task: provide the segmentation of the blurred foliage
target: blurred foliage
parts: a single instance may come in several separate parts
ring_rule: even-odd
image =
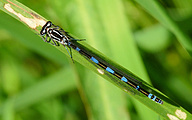
[[[100,85],[101,89],[95,89],[95,91],[91,91],[91,95],[87,95],[84,89],[101,84],[100,82],[92,83],[86,82],[87,86],[81,83],[85,79],[91,80],[96,79],[95,75],[77,63],[74,66],[69,64],[69,59],[53,47],[43,42],[35,44],[42,39],[27,29],[20,23],[4,13],[0,11],[0,64],[0,105],[3,105],[3,111],[2,120],[31,120],[37,119],[40,120],[59,120],[64,119],[68,120],[91,119],[117,119],[110,117],[118,114],[123,115],[124,119],[152,119],[157,116],[152,112],[147,113],[148,109],[144,107],[140,111],[136,106],[134,100],[111,84],[105,81],[105,85]],[[127,21],[131,26],[131,31],[133,35],[148,74],[154,87],[161,91],[190,112],[192,112],[192,97],[191,93],[192,89],[192,66],[191,57],[178,41],[176,37],[166,27],[161,24],[148,13],[135,1],[125,0],[121,2]],[[118,19],[118,15],[111,13],[117,11],[115,7],[108,11],[101,11],[99,4],[109,4],[104,0],[97,3],[93,0],[59,0],[55,1],[49,0],[20,0],[18,1],[34,10],[46,18],[63,27],[67,31],[80,38],[92,38],[96,40],[89,43],[90,39],[86,41],[106,55],[122,65],[142,77],[147,79],[147,76],[135,72],[134,67],[137,63],[132,64],[132,68],[128,68],[131,66],[126,66],[126,59],[115,58],[109,49],[112,49],[120,56],[129,56],[127,51],[119,52],[120,46],[117,44],[123,40],[117,38],[115,42],[106,40],[106,44],[101,43],[102,38],[114,38],[116,33],[105,33],[102,31],[107,31],[107,22],[111,23],[110,19],[103,20],[102,14],[108,16],[113,15]],[[164,7],[169,15],[181,28],[187,35],[191,36],[192,28],[191,22],[192,20],[192,1],[184,0],[173,0],[165,1],[159,0],[158,2]],[[103,87],[112,93],[120,94],[120,99],[113,97],[103,97],[103,102],[97,102],[101,99],[95,96],[103,91]],[[114,104],[110,104],[104,101],[111,101],[117,104],[122,103],[124,109],[121,109],[116,111],[112,109]],[[83,23],[92,23],[84,20],[89,16],[93,17],[90,19],[95,24],[87,24],[83,27]],[[86,3],[87,15],[83,14],[84,8],[81,3]],[[98,34],[92,35],[91,28],[93,27]],[[115,25],[121,25],[122,29],[127,29],[117,21]],[[112,44],[113,48],[108,48],[109,41]],[[15,101],[21,101],[17,105],[13,104]],[[30,38],[34,43],[27,42]],[[79,16],[86,18],[82,20]],[[17,109],[14,112],[13,108]]]

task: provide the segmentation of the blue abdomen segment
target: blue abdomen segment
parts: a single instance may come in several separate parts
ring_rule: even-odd
[[[76,46],[76,51],[78,51],[78,53],[81,49],[77,47]]]
[[[139,86],[137,86],[136,89],[137,90],[141,87]]]
[[[151,100],[155,101],[156,97],[155,95],[154,98]]]
[[[150,93],[149,93],[148,97],[154,101],[155,101],[157,97]]]
[[[107,67],[106,70],[107,71],[111,73],[112,74],[114,74],[114,70],[110,69],[112,68]]]
[[[92,57],[90,59],[97,64],[100,62],[96,59],[97,58]]]
[[[158,103],[163,104],[163,101],[159,99]]]
[[[149,93],[148,97],[151,99],[151,97],[154,95],[150,93]]]
[[[127,82],[128,82],[127,78],[125,78],[124,75],[121,79],[122,81]]]

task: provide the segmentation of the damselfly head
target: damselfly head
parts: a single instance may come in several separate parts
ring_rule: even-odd
[[[48,28],[52,26],[52,22],[50,21],[49,21],[44,25],[48,27],[46,28]]]
[[[52,26],[52,22],[50,21],[48,21],[42,28],[42,30],[40,32],[41,35],[43,35],[47,34],[47,29],[51,27]]]

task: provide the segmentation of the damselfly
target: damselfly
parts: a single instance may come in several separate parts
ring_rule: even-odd
[[[40,34],[42,38],[44,41],[49,43],[52,41],[54,43],[50,43],[52,44],[58,46],[59,46],[59,43],[63,45],[65,47],[71,58],[73,61],[71,50],[71,48],[77,51],[83,56],[87,59],[93,62],[94,65],[98,66],[103,69],[108,73],[112,75],[130,86],[132,88],[138,91],[146,96],[157,103],[162,104],[163,104],[163,101],[154,95],[149,92],[145,90],[141,87],[141,82],[135,79],[133,76],[127,75],[120,70],[103,60],[97,56],[93,55],[82,47],[77,45],[78,44],[74,44],[74,41],[82,41],[78,39],[75,39],[72,37],[60,27],[56,26],[50,21],[48,21],[42,28],[40,32]],[[67,48],[68,46],[70,50],[70,53]]]

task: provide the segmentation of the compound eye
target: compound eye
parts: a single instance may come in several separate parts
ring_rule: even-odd
[[[46,34],[46,30],[44,28],[40,33],[41,35],[45,35]]]
[[[43,31],[44,35],[46,32],[45,28]]]
[[[51,27],[52,26],[52,22],[50,21],[47,22],[47,27]]]

